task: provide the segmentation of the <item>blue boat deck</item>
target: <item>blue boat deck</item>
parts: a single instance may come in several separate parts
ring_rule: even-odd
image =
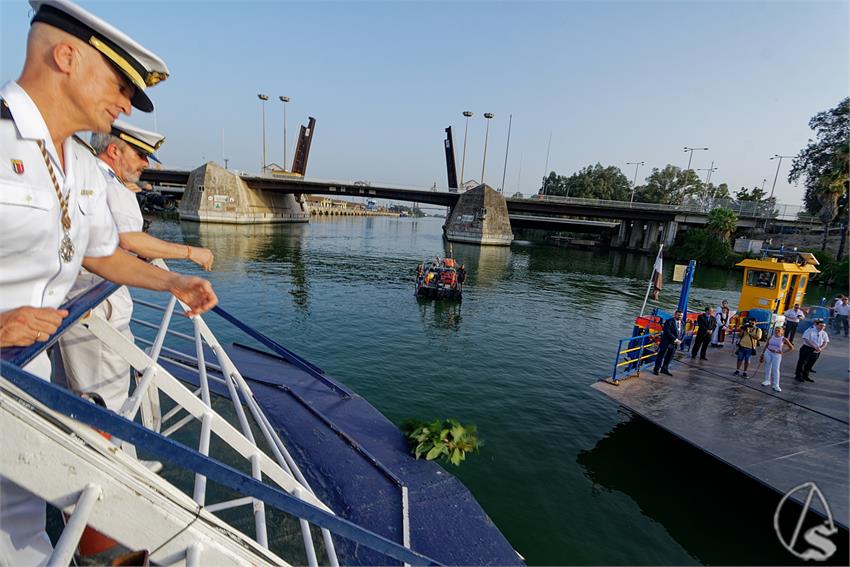
[[[830,336],[832,341],[815,366],[814,383],[799,383],[794,380],[794,370],[798,357],[797,350],[785,356],[781,366],[781,393],[760,385],[765,376],[763,366],[747,380],[732,375],[735,365],[734,347],[728,344],[722,349],[709,349],[707,361],[692,360],[688,354],[670,367],[674,376],[654,376],[650,368],[616,385],[608,381],[599,381],[591,386],[622,406],[782,494],[806,482],[814,481],[823,493],[836,523],[847,529],[850,512],[850,457],[848,452],[850,413],[848,406],[848,339]],[[758,357],[751,359],[751,372],[758,366]],[[813,506],[820,514],[825,512],[818,501]],[[796,347],[803,343],[798,336]]]
[[[401,483],[409,489],[410,548],[448,565],[522,565],[520,558],[467,489],[454,477],[434,462],[413,459],[402,433],[372,405],[322,373],[321,377],[280,356],[237,344],[224,347],[250,386],[255,397],[289,449],[316,494],[340,516],[397,542],[403,543]],[[336,543],[337,550],[348,565],[392,564],[396,562],[364,547],[358,547],[344,540]],[[196,384],[194,373],[162,359],[161,364],[177,378]],[[224,386],[212,382],[211,388],[224,395]]]

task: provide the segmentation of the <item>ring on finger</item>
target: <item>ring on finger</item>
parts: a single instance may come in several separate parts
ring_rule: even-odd
[[[42,331],[37,331],[37,333],[35,339],[38,340],[40,339],[42,333],[40,332]]]

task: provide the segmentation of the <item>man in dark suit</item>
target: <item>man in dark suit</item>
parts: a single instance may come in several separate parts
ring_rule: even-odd
[[[669,365],[677,347],[681,344],[685,333],[684,324],[682,320],[682,311],[677,310],[672,318],[670,318],[663,324],[660,342],[655,362],[653,373],[658,376],[660,368],[661,373],[672,376],[672,374],[669,370]]]
[[[700,355],[700,360],[706,360],[706,352],[713,332],[717,324],[714,308],[710,307],[706,307],[704,313],[699,315],[697,319],[697,324],[698,328],[694,340],[691,354],[691,358],[696,358],[698,351]]]

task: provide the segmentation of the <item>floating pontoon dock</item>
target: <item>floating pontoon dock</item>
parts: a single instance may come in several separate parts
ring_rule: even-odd
[[[729,343],[722,349],[709,349],[707,361],[692,360],[689,352],[671,367],[672,376],[654,376],[649,366],[637,376],[618,382],[600,381],[591,386],[629,410],[782,494],[806,482],[815,482],[824,495],[836,523],[847,529],[850,510],[850,486],[848,482],[848,363],[848,339],[830,334],[831,343],[815,365],[814,383],[797,383],[794,378],[794,370],[802,340],[798,334],[794,351],[784,356],[781,368],[781,393],[760,385],[764,378],[764,365],[747,380],[734,376],[735,364],[734,347]],[[750,371],[758,367],[758,356],[751,358]],[[824,509],[815,500],[812,507],[823,515]]]

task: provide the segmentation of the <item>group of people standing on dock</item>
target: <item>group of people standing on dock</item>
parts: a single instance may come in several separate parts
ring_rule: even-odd
[[[690,351],[691,359],[707,360],[708,347],[723,348],[727,334],[731,329],[736,349],[736,368],[732,374],[747,379],[751,358],[759,353],[759,366],[765,365],[763,386],[771,386],[774,391],[781,392],[780,381],[780,367],[783,355],[795,350],[793,343],[799,323],[807,316],[798,303],[785,312],[785,326],[775,326],[769,338],[764,339],[765,333],[754,318],[744,317],[737,328],[733,326],[734,311],[729,308],[728,301],[723,300],[719,309],[708,305],[696,319],[696,325],[692,335]],[[800,349],[795,371],[795,380],[800,383],[815,381],[810,375],[815,372],[812,368],[829,343],[829,337],[826,331],[826,322],[822,319],[815,319],[811,327],[802,334],[803,345]],[[653,373],[673,375],[668,368],[676,349],[684,349],[687,337],[687,326],[682,311],[677,310],[662,326]],[[850,308],[847,298],[841,298],[840,303],[850,315]],[[836,309],[837,317],[840,312]]]

